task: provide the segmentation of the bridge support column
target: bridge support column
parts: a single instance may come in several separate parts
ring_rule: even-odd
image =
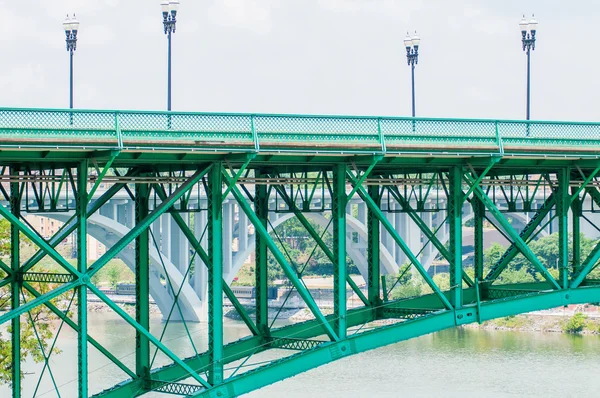
[[[166,213],[160,216],[161,228],[161,250],[167,258],[171,259],[171,225],[170,221],[171,217],[169,213]]]
[[[222,185],[222,167],[221,163],[215,163],[210,171],[208,179],[208,255],[210,263],[208,273],[208,350],[209,354],[208,381],[211,385],[221,384],[223,380],[223,260],[222,256],[223,250]]]
[[[20,315],[11,320],[11,325],[12,367],[11,371],[12,383],[12,394],[13,398],[21,397],[21,349],[20,338],[21,340]],[[19,230],[15,224],[11,223],[10,231],[11,235],[11,269],[13,273],[11,281],[11,310],[15,310],[20,306],[21,283],[17,275],[20,270],[20,241]],[[12,181],[10,184],[10,205],[12,214],[18,219],[20,216],[20,191],[18,182]],[[10,175],[19,175],[18,169],[10,168]]]
[[[371,306],[376,308],[381,304],[380,287],[380,224],[378,219],[370,207],[367,212],[367,252],[368,274],[368,299]],[[380,187],[376,185],[368,185],[368,193],[376,205],[380,207],[381,199]]]
[[[170,225],[169,229],[170,233],[169,237],[170,239],[170,256],[169,258],[172,262],[183,275],[186,271],[189,265],[189,244],[182,230],[173,217],[169,214],[169,221]],[[189,221],[185,219],[186,213],[182,213],[180,214],[187,225],[189,225]]]
[[[87,211],[88,197],[87,188],[88,166],[87,159],[79,164],[77,172],[77,196],[76,200],[77,226],[77,243],[78,247],[77,256],[77,270],[83,274],[87,273]],[[88,398],[88,349],[87,345],[88,341],[87,337],[88,333],[87,328],[87,287],[85,284],[76,289],[78,300],[78,322],[79,326],[78,341],[78,392],[80,398]]]
[[[195,261],[193,281],[194,290],[201,299],[203,310],[207,308],[206,304],[207,278],[207,267],[204,263],[199,253],[197,253],[195,257]],[[194,234],[199,240],[202,248],[207,249],[207,233],[205,229],[207,221],[207,215],[205,211],[201,211],[195,214],[194,223]]]
[[[449,172],[448,217],[449,230],[450,274],[450,302],[455,309],[462,308],[462,275],[463,271],[462,262],[462,213],[463,205],[462,178],[462,169],[457,166],[451,168]]]
[[[256,325],[261,334],[264,336],[269,336],[268,307],[268,261],[267,242],[257,233],[255,233],[255,294],[256,316]],[[268,230],[267,228],[269,213],[269,199],[266,185],[255,185],[254,209],[259,221],[264,228]],[[264,176],[259,170],[255,170],[256,177],[260,178]],[[240,208],[240,213],[244,212]]]
[[[248,218],[238,206],[238,252],[243,253],[248,246]]]
[[[334,314],[335,324],[334,328],[339,338],[345,338],[347,329],[346,318],[346,278],[347,274],[346,253],[346,209],[347,205],[346,184],[346,167],[343,163],[335,166],[333,173],[333,188],[332,207],[333,231],[334,275]]]
[[[577,274],[581,265],[581,247],[580,243],[581,239],[581,225],[582,205],[582,201],[579,197],[578,193],[574,198],[571,205],[572,215],[572,224],[573,246],[573,253],[572,274],[575,275]],[[572,193],[575,194],[577,190],[577,187],[572,187]]]
[[[562,288],[568,288],[569,280],[569,256],[568,219],[568,212],[570,205],[569,186],[570,168],[563,168],[556,172],[558,183],[558,191],[556,205],[556,210],[558,225],[558,241],[559,257],[558,261],[559,277],[559,283]]]
[[[136,297],[136,322],[149,332],[149,285],[150,281],[149,268],[149,231],[145,228],[135,240],[135,267]],[[150,350],[149,339],[144,335],[136,330],[136,375],[140,378],[145,378],[149,377],[150,369]],[[149,210],[149,188],[147,184],[135,184],[135,224],[138,225],[148,216]]]

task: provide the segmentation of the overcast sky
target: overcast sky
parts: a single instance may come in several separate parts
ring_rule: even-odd
[[[418,116],[522,119],[525,115],[526,57],[521,48],[518,24],[522,14],[534,12],[539,23],[537,48],[532,55],[532,119],[600,120],[598,94],[600,87],[597,42],[600,37],[600,3],[596,1],[528,0],[181,0],[177,31],[173,38],[173,110],[195,111],[392,115],[410,115],[410,73],[402,42],[407,30],[417,30],[422,39],[416,75]],[[65,14],[75,12],[81,23],[75,62],[75,108],[132,109],[166,109],[167,40],[163,32],[159,0],[0,0],[0,44],[2,48],[0,67],[0,107],[68,107],[68,61],[62,25]]]

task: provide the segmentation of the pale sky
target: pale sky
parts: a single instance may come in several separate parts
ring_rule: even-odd
[[[402,41],[407,30],[417,30],[421,38],[420,56],[416,71],[417,95],[417,116],[519,119],[525,118],[526,57],[521,48],[518,24],[523,13],[534,14],[539,23],[536,49],[532,55],[532,119],[599,121],[600,107],[597,100],[600,89],[597,41],[600,36],[600,3],[589,0],[411,0],[181,0],[177,31],[173,38],[173,110],[190,111],[339,114],[362,115],[410,115],[410,73]],[[81,23],[75,62],[75,108],[163,110],[166,106],[167,41],[163,31],[159,0],[0,0],[0,45],[3,51],[0,66],[0,107],[68,107],[68,61],[62,25],[66,12],[75,12]]]

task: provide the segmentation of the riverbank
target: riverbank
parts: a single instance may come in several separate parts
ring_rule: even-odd
[[[586,314],[579,312],[559,312],[555,311],[525,314],[513,316],[486,321],[481,324],[469,324],[461,327],[472,329],[506,331],[540,332],[545,333],[564,333],[594,335],[600,335],[600,317],[595,314]],[[280,311],[271,307],[268,314],[270,319],[276,319],[293,323],[298,323],[314,319],[313,315],[308,308],[296,309],[285,309]],[[88,312],[102,313],[112,311],[107,305],[101,302],[88,303]],[[224,317],[230,320],[242,320],[233,307],[225,306],[224,311]],[[122,303],[117,305],[130,315],[135,316],[135,306],[130,304]],[[154,304],[150,304],[150,311],[151,315],[160,315],[160,309]],[[322,309],[324,315],[329,315],[334,312],[331,308]],[[245,306],[246,310],[251,314],[255,313],[253,306]]]

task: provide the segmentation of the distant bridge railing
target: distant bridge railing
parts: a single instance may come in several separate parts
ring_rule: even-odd
[[[65,149],[72,148],[100,149],[201,151],[220,152],[285,152],[308,153],[389,154],[408,153],[457,154],[511,154],[596,156],[600,155],[600,123],[465,119],[297,115],[212,113],[38,109],[0,108],[0,147]]]

